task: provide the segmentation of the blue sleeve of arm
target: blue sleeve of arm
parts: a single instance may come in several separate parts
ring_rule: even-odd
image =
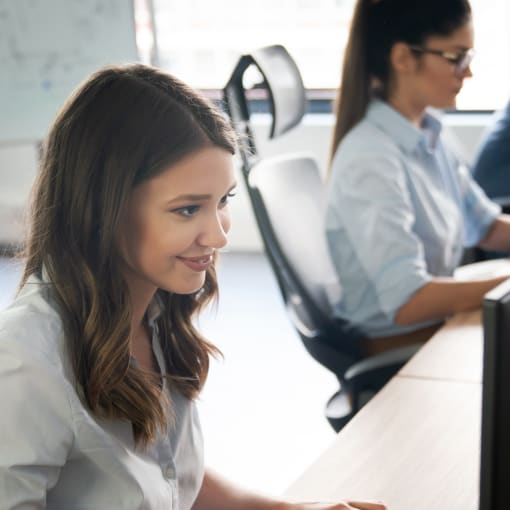
[[[473,177],[490,197],[510,196],[510,102],[505,109],[494,114],[493,118],[492,125],[485,135],[475,159],[473,166]]]
[[[472,177],[469,171],[464,165],[460,165],[458,169],[462,196],[462,200],[465,222],[465,245],[469,247],[477,245],[487,234],[490,227],[494,221],[501,212],[501,207],[489,199],[485,193]]]

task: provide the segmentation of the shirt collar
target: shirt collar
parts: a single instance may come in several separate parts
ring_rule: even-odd
[[[406,152],[412,153],[420,143],[422,146],[431,152],[436,146],[442,127],[440,120],[434,115],[427,111],[423,115],[421,128],[419,129],[414,125],[405,117],[385,102],[378,99],[372,99],[369,104],[366,116],[368,120],[372,122],[389,135]]]

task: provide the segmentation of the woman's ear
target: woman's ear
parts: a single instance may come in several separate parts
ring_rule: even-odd
[[[392,69],[396,73],[406,74],[415,70],[417,61],[415,55],[412,51],[409,45],[403,42],[396,42],[392,47],[390,53],[390,61]]]

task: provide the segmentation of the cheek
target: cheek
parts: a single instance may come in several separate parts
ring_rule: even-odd
[[[178,256],[186,253],[195,242],[200,233],[200,222],[180,219],[170,215],[165,215],[158,221],[157,225],[153,225],[150,234],[150,244],[153,248],[155,256],[169,257],[174,256]],[[148,236],[147,241],[149,242]]]
[[[450,73],[437,71],[427,73],[426,79],[422,81],[421,88],[421,93],[424,98],[426,103],[430,106],[440,108],[450,107],[454,79]]]
[[[442,92],[444,93],[448,93],[452,90],[455,79],[453,71],[448,69],[441,72],[437,72],[431,76],[431,86],[433,86],[438,93]]]
[[[132,215],[128,224],[125,230],[125,244],[127,248],[128,256],[132,258],[132,262],[140,264],[147,260],[152,259],[168,245],[168,232],[161,217],[155,214],[141,214],[137,215]]]

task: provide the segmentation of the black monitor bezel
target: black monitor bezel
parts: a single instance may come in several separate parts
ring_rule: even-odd
[[[484,352],[483,363],[482,416],[481,439],[480,485],[480,510],[502,510],[508,508],[508,489],[505,484],[510,484],[510,428],[506,428],[509,422],[510,410],[510,342],[505,341],[510,335],[510,280],[507,280],[485,295],[483,305]]]

